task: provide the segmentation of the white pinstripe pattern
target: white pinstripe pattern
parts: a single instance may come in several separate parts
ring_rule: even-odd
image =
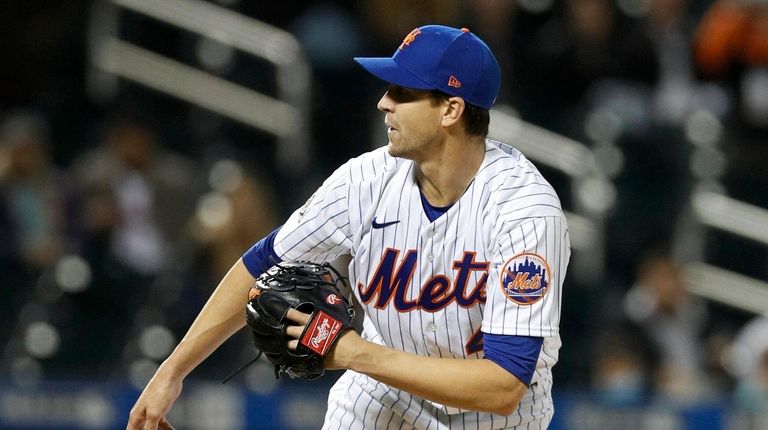
[[[552,369],[558,358],[561,289],[570,254],[567,226],[556,193],[533,165],[515,149],[497,142],[487,141],[485,160],[463,196],[442,216],[431,223],[424,213],[411,161],[390,157],[384,147],[350,160],[329,177],[307,204],[291,216],[275,238],[275,252],[285,260],[331,261],[348,252],[354,257],[349,267],[350,282],[366,311],[363,336],[374,342],[421,355],[474,359],[482,357],[482,351],[467,353],[466,345],[477,329],[496,334],[541,336],[545,338],[533,380],[518,409],[508,417],[448,408],[398,390],[355,372],[347,371],[330,393],[325,429],[388,429],[392,428],[445,429],[546,428],[554,411],[551,397]],[[502,291],[500,273],[506,261],[523,252],[534,253],[544,258],[551,268],[551,280],[545,296],[534,304],[520,305],[507,298]],[[484,291],[485,300],[469,300],[478,286]],[[381,223],[396,222],[383,228],[372,228],[372,222]],[[466,289],[456,283],[465,277]],[[405,273],[398,285],[398,269]]]

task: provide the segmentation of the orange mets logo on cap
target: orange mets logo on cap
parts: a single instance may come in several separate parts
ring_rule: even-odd
[[[421,32],[417,27],[416,29],[412,30],[404,39],[398,49],[401,50],[410,45],[416,38],[418,36],[422,33]]]
[[[511,301],[521,305],[530,305],[535,303],[545,296],[550,283],[550,269],[548,264],[544,258],[534,253],[521,253],[514,256],[503,265],[500,276],[501,289],[505,296]]]

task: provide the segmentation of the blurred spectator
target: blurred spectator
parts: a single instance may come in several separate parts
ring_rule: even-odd
[[[306,52],[313,72],[312,99],[312,135],[317,149],[312,153],[312,164],[319,168],[320,173],[326,172],[368,148],[369,111],[361,108],[371,96],[371,88],[367,84],[369,78],[351,58],[366,51],[369,38],[365,28],[353,14],[349,5],[324,1],[315,3],[294,20],[290,28]],[[337,119],[344,117],[355,126],[339,127]]]
[[[656,360],[655,350],[650,344],[642,331],[636,326],[628,321],[606,328],[593,339],[592,379],[592,388],[597,398],[603,405],[616,407],[639,406],[647,401],[652,388],[652,373]]]
[[[714,3],[703,19],[698,29],[695,47],[698,66],[705,77],[730,81],[738,95],[740,115],[747,125],[762,128],[768,127],[768,2],[761,0],[721,0]]]
[[[47,125],[41,117],[31,112],[16,112],[6,118],[0,127],[0,194],[9,225],[2,228],[3,234],[4,253],[14,250],[24,263],[33,268],[42,269],[54,262],[66,246],[67,220],[67,200],[68,190],[60,172],[54,167],[49,157]]]
[[[656,56],[653,45],[637,23],[623,17],[609,0],[566,0],[562,15],[556,13],[532,35],[529,43],[517,44],[518,50],[511,55],[514,67],[512,80],[514,103],[520,110],[523,118],[564,133],[573,137],[580,137],[583,128],[584,106],[597,84],[608,80],[653,86],[657,80]],[[518,19],[524,19],[526,15],[520,15]]]
[[[736,406],[751,413],[768,412],[768,315],[763,315],[753,319],[742,328],[733,341],[728,359],[730,369],[737,379],[737,385],[734,395]]]
[[[196,189],[200,186],[193,162],[162,147],[151,127],[137,118],[119,117],[108,123],[103,145],[81,156],[73,165],[72,170],[83,197],[85,228],[91,240],[105,233],[109,236],[108,249],[112,256],[131,271],[144,276],[153,276],[173,263],[174,247],[182,238],[183,229],[192,213],[198,193]]]
[[[768,161],[768,152],[765,145],[768,138],[768,2],[761,0],[718,0],[712,4],[697,29],[694,47],[697,67],[702,76],[724,85],[733,102],[732,114],[726,118],[726,131],[724,140],[727,146],[728,171],[724,182],[731,196],[763,206],[768,199],[768,174],[763,167]]]
[[[54,263],[68,247],[68,219],[69,195],[63,175],[53,165],[49,157],[47,124],[41,116],[31,111],[16,111],[7,115],[0,125],[0,244],[0,340],[0,347],[4,344],[3,340],[11,337],[17,315],[26,301],[35,295],[35,285],[42,273]]]
[[[651,0],[646,20],[649,36],[654,44],[658,59],[659,74],[653,101],[654,107],[653,112],[656,120],[664,124],[671,124],[680,125],[689,112],[697,85],[691,49],[692,34],[690,29],[694,27],[691,22],[691,16],[687,12],[689,0]]]
[[[711,385],[705,369],[707,363],[706,359],[704,341],[708,312],[704,302],[689,294],[685,288],[681,268],[678,263],[665,254],[657,253],[649,256],[640,262],[636,283],[628,292],[625,298],[625,312],[630,319],[639,325],[658,350],[659,360],[655,384],[658,393],[682,402],[698,400],[711,393]]]
[[[239,259],[245,251],[275,228],[278,221],[276,201],[271,190],[264,181],[253,175],[246,173],[239,164],[230,160],[221,160],[214,164],[209,173],[209,182],[214,189],[200,200],[196,214],[189,227],[190,234],[203,250],[205,263],[194,266],[207,266],[208,273],[204,280],[208,294],[231,267],[233,261]]]
[[[153,319],[140,312],[144,304],[160,302],[173,291],[169,273],[185,269],[184,253],[185,227],[193,213],[199,185],[194,163],[163,148],[153,128],[138,117],[119,115],[108,123],[102,145],[80,156],[71,167],[73,181],[79,194],[81,226],[80,251],[84,264],[88,266],[90,283],[84,289],[64,294],[52,309],[51,320],[61,331],[61,351],[47,365],[52,374],[77,374],[87,369],[90,376],[113,374],[125,347],[125,338],[117,338],[114,333],[124,333],[129,338],[136,325]]]

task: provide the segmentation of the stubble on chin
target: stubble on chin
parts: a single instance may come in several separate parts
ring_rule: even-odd
[[[395,157],[404,158],[408,158],[406,155],[406,151],[403,150],[402,146],[396,145],[391,142],[393,141],[389,141],[387,146],[388,152],[391,156]]]

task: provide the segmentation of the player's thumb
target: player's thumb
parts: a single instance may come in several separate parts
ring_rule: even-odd
[[[162,429],[161,424],[164,420],[163,416],[156,413],[147,412],[145,417],[144,424],[141,430],[157,430]]]
[[[175,430],[175,428],[164,418],[162,418],[159,423],[158,428],[160,430]]]

